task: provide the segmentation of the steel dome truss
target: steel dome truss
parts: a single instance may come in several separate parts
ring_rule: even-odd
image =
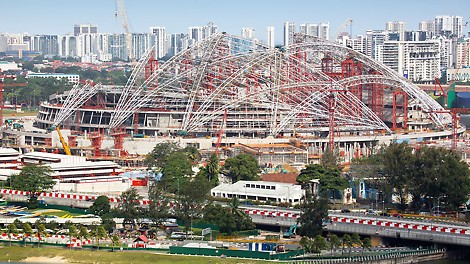
[[[52,124],[54,126],[58,125],[67,119],[83,105],[87,101],[91,98],[97,93],[101,86],[100,84],[94,85],[90,83],[85,83],[84,85],[78,84],[73,86],[73,87],[69,92],[69,94],[64,101]]]
[[[140,85],[136,85],[135,77],[142,75],[143,67],[137,67],[134,79],[128,82],[111,119],[110,128],[115,128],[121,125],[133,114],[140,109],[156,103],[170,107],[173,112],[182,115],[181,130],[189,132],[209,132],[220,126],[224,112],[228,109],[226,132],[246,128],[267,134],[276,135],[284,131],[301,131],[310,132],[327,128],[331,111],[330,100],[335,100],[334,119],[336,129],[344,131],[366,130],[390,130],[383,121],[352,92],[352,87],[369,84],[380,84],[402,89],[410,97],[421,103],[424,110],[442,109],[440,105],[414,85],[402,78],[387,67],[361,54],[340,45],[311,38],[303,38],[306,42],[295,44],[285,50],[271,49],[248,40],[220,33],[198,43],[176,55],[163,65]],[[322,58],[328,55],[339,61],[350,57],[364,64],[366,68],[381,73],[381,75],[361,75],[337,80],[321,71],[320,62]],[[441,124],[446,120],[440,115],[434,115],[433,119],[437,124]],[[145,63],[145,57],[140,64]]]

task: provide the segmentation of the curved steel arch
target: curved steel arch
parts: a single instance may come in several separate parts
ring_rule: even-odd
[[[402,90],[410,97],[417,100],[422,104],[422,108],[427,111],[435,114],[431,115],[433,121],[439,126],[443,126],[452,122],[449,118],[450,116],[445,113],[441,113],[444,109],[441,105],[413,83],[401,76],[389,67],[370,58],[365,55],[350,48],[335,43],[318,40],[317,41],[313,40],[309,42],[297,43],[289,46],[288,52],[295,53],[299,51],[321,52],[336,56],[338,58],[344,59],[351,57],[366,65],[370,68],[378,71],[384,75],[393,78],[402,83]]]
[[[390,69],[351,49],[332,43],[309,38],[306,43],[293,44],[288,50],[271,49],[248,40],[220,33],[202,41],[176,55],[163,65],[138,87],[134,87],[135,81],[130,81],[126,86],[131,92],[121,99],[111,119],[110,128],[119,126],[134,113],[160,96],[172,96],[185,102],[182,125],[180,129],[192,132],[220,117],[226,109],[235,109],[243,105],[263,108],[271,111],[269,133],[275,135],[286,129],[302,124],[307,120],[311,120],[310,129],[315,125],[324,126],[328,115],[327,97],[332,93],[332,89],[338,91],[346,91],[337,95],[339,110],[336,116],[338,125],[347,130],[358,130],[389,129],[361,100],[347,92],[347,88],[358,84],[379,83],[402,88],[410,97],[418,100],[426,111],[439,110],[443,108],[425,93]],[[383,75],[365,76],[358,76],[336,81],[317,68],[312,61],[322,54],[330,54],[338,59],[353,57],[371,69],[380,71]],[[431,115],[436,124],[442,124],[446,119],[441,115]],[[257,89],[241,91],[252,83],[256,79]],[[355,117],[347,108],[352,106],[358,109]],[[151,90],[145,89],[155,83],[159,84]],[[316,57],[306,58],[314,53]],[[142,66],[136,71],[143,71]]]

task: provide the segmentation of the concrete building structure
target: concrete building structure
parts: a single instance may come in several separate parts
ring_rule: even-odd
[[[299,204],[304,195],[304,191],[300,185],[290,184],[275,182],[251,181],[239,181],[233,184],[222,184],[211,189],[211,196],[221,198],[225,198],[229,199],[233,197],[236,197],[243,200],[263,201],[280,202],[286,202],[294,204]]]
[[[30,73],[28,74],[27,74],[26,78],[53,78],[59,80],[66,80],[70,83],[78,83],[80,80],[80,78],[78,74],[74,74],[54,73]]]
[[[385,41],[383,48],[383,63],[401,75],[407,75],[406,78],[414,82],[426,83],[430,83],[434,82],[435,77],[440,77],[440,45],[438,41]]]
[[[268,47],[273,48],[275,47],[275,28],[273,27],[268,27],[266,28],[267,34],[267,43]]]

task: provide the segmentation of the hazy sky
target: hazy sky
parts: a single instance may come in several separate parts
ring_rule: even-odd
[[[388,1],[374,0],[216,0],[124,0],[130,25],[133,32],[142,33],[149,32],[149,26],[164,26],[168,33],[187,33],[188,26],[201,26],[211,22],[217,25],[220,31],[225,31],[231,34],[240,35],[241,27],[251,27],[255,29],[255,37],[266,40],[266,27],[271,26],[275,27],[276,44],[281,43],[284,21],[294,22],[298,25],[305,22],[316,23],[321,22],[330,23],[330,35],[334,35],[341,25],[349,18],[353,19],[353,35],[364,34],[367,29],[384,29],[387,21],[403,21],[407,23],[407,30],[417,30],[419,21],[432,20],[438,15],[455,15],[462,16],[465,22],[469,20],[470,14],[470,0],[455,0],[451,1],[437,0],[392,0]],[[40,34],[64,34],[72,32],[74,24],[84,24],[89,23],[98,25],[98,31],[104,33],[118,33],[122,32],[121,22],[115,20],[116,0],[0,0],[0,32]],[[464,32],[470,31],[470,26],[465,28]]]

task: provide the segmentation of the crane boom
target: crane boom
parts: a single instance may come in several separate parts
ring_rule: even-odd
[[[127,13],[124,4],[123,0],[117,0],[117,8],[116,15],[119,15],[121,19],[123,29],[125,34],[126,42],[126,48],[128,55],[129,61],[134,61],[134,59],[132,47],[132,33],[131,33],[127,17]]]
[[[72,155],[71,152],[70,148],[64,138],[60,130],[59,126],[56,126],[55,129],[57,132],[59,136],[59,139],[63,147],[65,154],[70,155]]]

